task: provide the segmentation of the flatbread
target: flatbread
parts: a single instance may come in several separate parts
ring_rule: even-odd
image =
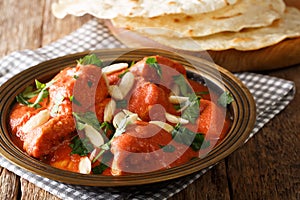
[[[285,9],[285,5],[283,0],[241,0],[235,4],[228,6],[213,12],[208,13],[191,15],[183,14],[172,14],[149,18],[145,17],[117,17],[112,20],[113,25],[117,27],[135,31],[142,34],[167,36],[182,37],[201,37],[225,31],[233,31],[237,32],[245,28],[252,28],[266,26],[270,25],[275,20],[281,17]]]
[[[188,14],[205,13],[210,12],[235,4],[238,0],[59,0],[59,3],[52,3],[52,11],[54,15],[59,18],[62,18],[69,14],[77,16],[81,16],[85,14],[90,14],[96,17],[104,19],[110,19],[118,16],[135,17],[139,16],[148,17],[153,17],[162,15],[169,14],[183,13]]]
[[[245,29],[239,32],[224,32],[211,35],[203,37],[179,38],[163,36],[151,35],[143,35],[161,44],[172,47],[172,48],[190,51],[194,51],[213,50],[217,51],[229,49],[235,49],[244,51],[247,50],[255,50],[276,44],[283,40],[287,38],[294,38],[300,36],[300,12],[297,8],[291,7],[287,7],[283,17],[275,21],[272,25],[266,27]]]

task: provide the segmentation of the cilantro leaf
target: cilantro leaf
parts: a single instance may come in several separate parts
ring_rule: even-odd
[[[106,151],[110,150],[111,143],[114,138],[119,136],[123,134],[126,130],[127,125],[131,122],[127,120],[129,116],[127,116],[123,119],[122,119],[114,134],[109,141],[99,147],[102,149],[95,157],[93,161],[94,162]]]
[[[116,103],[116,107],[119,108],[126,108],[128,103],[126,99],[122,99],[124,100],[117,100]]]
[[[86,56],[78,60],[77,63],[81,65],[88,65],[90,64],[95,65],[99,67],[102,67],[103,63],[102,60],[101,60],[94,54],[89,54],[91,55],[86,55]]]
[[[188,106],[183,112],[181,117],[188,120],[190,122],[194,124],[198,118],[199,116],[200,110],[199,106],[200,104],[199,97],[194,94],[192,95],[190,95],[189,99],[186,103]]]
[[[170,152],[171,153],[175,151],[177,149],[172,145],[168,145],[162,146],[164,145],[160,145],[159,144],[160,148],[163,148],[161,149],[165,152]]]
[[[91,88],[93,86],[93,82],[89,80],[87,83],[89,88]]]
[[[16,96],[17,103],[18,102],[22,104],[30,107],[37,108],[41,107],[39,103],[43,101],[43,99],[48,97],[49,94],[48,89],[55,81],[56,80],[53,80],[45,84],[42,83],[37,80],[35,80],[35,82],[37,90],[33,90],[33,88],[32,86],[28,86],[23,92]],[[37,97],[34,103],[32,103],[27,100],[29,100],[36,96],[38,96]]]
[[[174,82],[178,85],[182,95],[184,96],[188,96],[191,92],[192,94],[192,89],[189,85],[185,77],[181,74],[179,75],[173,76],[173,78]]]
[[[73,94],[72,96],[70,96],[69,100],[78,106],[81,106],[81,104],[74,96]]]
[[[218,104],[224,107],[225,107],[233,102],[234,100],[233,96],[227,91],[225,91],[218,99]]]
[[[97,130],[100,131],[100,124],[95,113],[88,111],[90,112],[83,113],[79,113],[73,112],[73,116],[74,116],[76,120],[76,124],[78,129],[81,130],[83,129],[85,124],[87,124],[91,126]]]
[[[92,172],[95,174],[102,174],[106,168],[107,169],[109,167],[109,163],[112,159],[113,158],[113,154],[109,151],[107,151],[107,152],[103,154],[102,158],[101,163],[93,168],[92,167]]]
[[[130,71],[127,69],[126,70],[118,75],[119,78],[121,78],[128,72]]]
[[[147,63],[150,67],[154,68],[159,76],[160,77],[162,77],[162,72],[161,67],[157,62],[156,58],[152,57],[150,57],[146,59],[146,65]]]
[[[110,123],[105,121],[106,122],[102,122],[100,126],[100,127],[104,132],[107,136],[109,131],[110,131],[114,132],[115,130],[114,126]]]
[[[185,127],[180,126],[182,125],[177,125],[171,133],[173,138],[176,142],[184,144],[191,147],[194,151],[197,151],[201,149],[202,145],[205,142],[205,147],[206,149],[209,145],[208,141],[205,141],[206,140],[203,138],[205,138],[204,134],[198,133],[196,133],[190,130]]]
[[[131,67],[137,62],[133,60],[130,65],[129,67]]]
[[[102,174],[108,167],[108,166],[102,163],[97,166],[93,168],[92,169],[93,174]]]
[[[93,146],[89,141],[87,138],[81,139],[78,135],[71,140],[70,148],[71,147],[72,149],[71,154],[77,154],[81,156],[86,156],[90,152],[93,150]]]

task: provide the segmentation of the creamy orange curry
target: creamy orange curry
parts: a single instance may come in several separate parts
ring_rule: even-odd
[[[9,122],[13,139],[16,145],[31,156],[54,167],[80,173],[110,175],[114,176],[148,172],[170,168],[186,163],[193,159],[203,156],[224,138],[230,127],[230,121],[226,107],[232,100],[232,96],[226,92],[220,95],[211,91],[202,83],[188,78],[186,70],[181,64],[161,56],[149,56],[135,63],[117,63],[105,66],[97,56],[93,54],[78,60],[76,66],[63,69],[49,83],[42,83],[36,80],[34,86],[29,86],[20,94],[16,97],[17,101],[11,110]]]

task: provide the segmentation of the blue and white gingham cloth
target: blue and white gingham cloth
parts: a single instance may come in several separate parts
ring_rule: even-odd
[[[90,21],[74,32],[59,40],[44,47],[34,50],[26,50],[14,52],[0,60],[0,85],[16,74],[28,68],[44,61],[69,54],[90,50],[110,48],[125,48],[110,32],[99,20],[95,19]],[[105,200],[116,199],[151,199],[156,200],[166,199],[181,191],[207,171],[213,166],[191,175],[167,182],[169,184],[156,184],[154,191],[149,188],[135,186],[137,187],[113,188],[89,187],[70,185],[48,179],[37,175],[22,169],[12,164],[4,158],[0,156],[0,165],[27,180],[62,199],[78,200],[83,199],[101,199]],[[235,74],[248,88],[254,97],[257,107],[257,120],[254,128],[250,135],[249,140],[261,128],[277,114],[285,108],[294,97],[295,87],[293,82],[273,77],[245,72]]]

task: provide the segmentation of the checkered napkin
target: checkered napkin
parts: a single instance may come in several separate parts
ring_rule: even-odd
[[[63,199],[121,199],[167,199],[187,187],[213,166],[191,175],[185,177],[155,185],[155,190],[150,187],[142,186],[119,188],[86,187],[82,186],[70,185],[51,180],[31,173],[12,164],[0,156],[0,165],[49,192]],[[3,58],[0,62],[0,85],[14,75],[27,68],[43,61],[68,54],[89,50],[103,49],[108,48],[123,48],[124,46],[110,34],[109,30],[99,21],[95,19],[90,21],[74,32],[64,38],[42,48],[34,50],[26,50],[15,52]],[[236,76],[247,86],[254,97],[257,107],[257,120],[254,128],[249,138],[250,138],[271,119],[288,105],[293,98],[295,91],[293,82],[259,74],[247,73],[237,73]]]

